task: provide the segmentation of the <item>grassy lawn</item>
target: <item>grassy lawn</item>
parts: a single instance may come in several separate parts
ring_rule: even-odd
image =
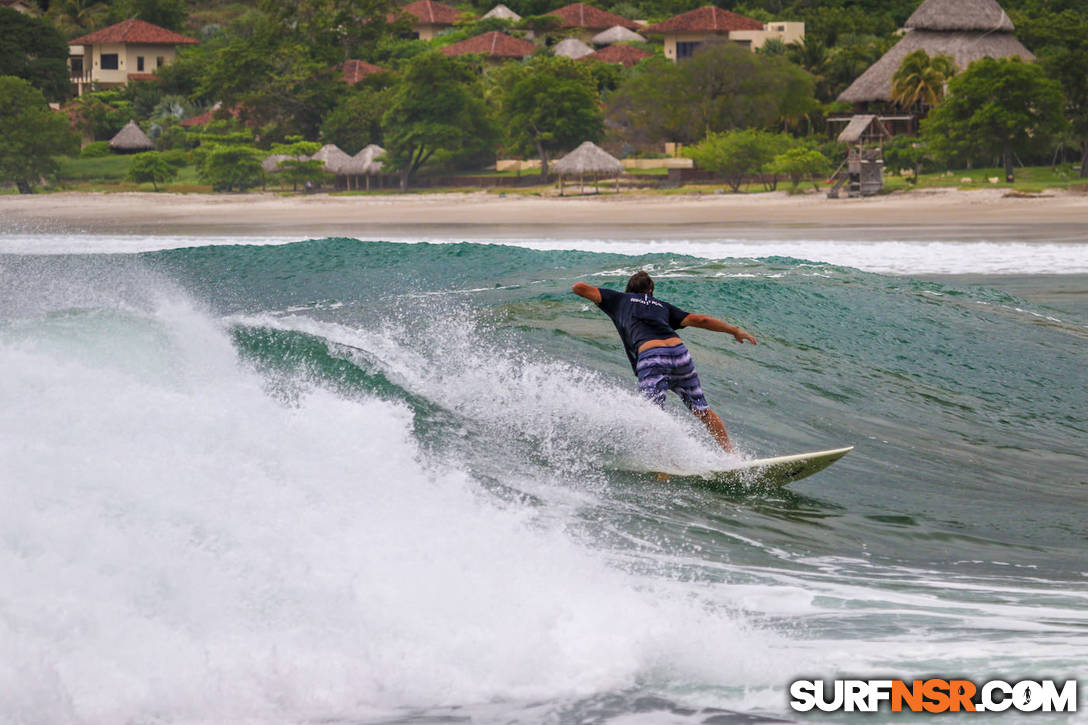
[[[885,188],[893,191],[897,190],[950,187],[965,189],[994,188],[1019,191],[1025,193],[1038,193],[1048,189],[1067,189],[1085,186],[1086,180],[1079,178],[1078,168],[1069,164],[1056,167],[1047,166],[1039,167],[1021,167],[1014,169],[1015,182],[1011,184],[1005,182],[1004,170],[998,168],[959,170],[921,175],[917,184],[912,184],[909,179],[889,173],[885,175]],[[991,183],[990,179],[997,179],[997,183]]]
[[[90,158],[58,157],[61,191],[154,191],[154,186],[149,183],[136,183],[125,180],[135,155],[112,155]],[[181,193],[192,192],[211,192],[211,186],[199,183],[195,167],[187,166],[180,169],[177,177],[168,183],[159,185],[159,190]]]

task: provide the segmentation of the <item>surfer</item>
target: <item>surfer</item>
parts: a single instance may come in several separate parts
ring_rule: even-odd
[[[571,287],[574,293],[597,304],[613,321],[637,378],[639,391],[656,404],[664,408],[667,389],[676,392],[689,410],[700,420],[725,451],[732,453],[733,449],[725,427],[720,418],[708,405],[689,352],[675,331],[683,327],[696,327],[732,335],[740,343],[747,341],[756,344],[755,338],[744,330],[707,315],[689,313],[653,296],[654,282],[647,272],[640,270],[629,278],[624,293],[579,282]]]

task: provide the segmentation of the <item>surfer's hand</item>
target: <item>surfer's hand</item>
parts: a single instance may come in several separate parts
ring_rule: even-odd
[[[752,335],[748,333],[743,330],[738,329],[734,334],[735,339],[742,344],[747,340],[753,344],[758,344],[756,340]]]

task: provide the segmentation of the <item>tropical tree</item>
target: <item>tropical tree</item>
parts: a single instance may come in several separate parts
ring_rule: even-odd
[[[1024,40],[1036,53],[1048,76],[1061,84],[1066,100],[1065,114],[1070,123],[1070,132],[1080,149],[1082,158],[1080,172],[1081,177],[1088,177],[1088,41],[1084,29],[1088,23],[1088,8],[1064,8],[1060,13],[1040,13],[1034,16],[1014,15],[1018,33],[1025,33]]]
[[[121,0],[112,5],[109,15],[110,22],[118,22],[130,18],[137,18],[156,25],[177,31],[182,29],[184,24],[188,17],[188,9],[184,0]]]
[[[796,117],[801,109],[814,106],[812,79],[807,73],[781,56],[752,53],[737,43],[706,44],[684,63],[674,64],[659,58],[647,59],[643,71],[628,78],[609,98],[608,117],[631,142],[645,144],[663,140],[693,142],[707,135],[738,128],[771,126],[787,116]]]
[[[158,191],[157,184],[166,182],[176,177],[178,172],[177,168],[166,161],[159,152],[148,152],[138,154],[133,158],[133,162],[129,169],[127,179],[139,183],[152,182],[154,191]]]
[[[91,30],[102,23],[109,14],[110,9],[108,4],[99,0],[56,0],[50,3],[46,17],[51,21],[64,36],[71,38]]]
[[[67,66],[68,46],[58,31],[47,21],[27,15],[5,7],[0,7],[0,76],[15,76],[25,79],[40,90],[50,100],[59,101],[68,97],[70,84]]]
[[[400,172],[400,189],[406,190],[411,177],[439,151],[454,151],[495,137],[495,131],[489,120],[475,72],[463,61],[432,51],[407,61],[402,80],[391,90],[388,107],[382,119],[385,136],[385,162]]]
[[[1060,84],[1047,77],[1043,67],[1014,58],[1007,59],[983,58],[971,64],[967,70],[950,81],[947,96],[922,123],[922,135],[933,154],[942,159],[970,158],[980,153],[1002,157],[1007,181],[1013,181],[1013,156],[1018,154],[1044,150],[1067,125],[1063,115],[1064,101]]]
[[[11,76],[0,76],[0,182],[15,182],[20,193],[32,193],[32,183],[44,176],[55,176],[58,170],[54,155],[76,153],[79,147],[79,137],[71,130],[67,116],[50,110],[43,93],[26,80]]]
[[[335,144],[347,153],[354,154],[371,143],[383,145],[382,115],[388,103],[389,92],[387,88],[364,85],[365,81],[346,94],[327,116],[323,119],[321,127],[321,137],[324,142]]]
[[[929,56],[923,48],[909,53],[903,60],[899,68],[893,76],[892,99],[906,109],[918,105],[931,108],[938,105],[943,97],[947,83],[956,74],[956,67],[952,58],[945,55]]]
[[[357,57],[380,41],[400,36],[410,30],[410,23],[407,17],[397,13],[399,4],[393,0],[299,0],[292,2],[277,0],[260,0],[258,6],[270,18],[277,29],[279,37],[307,48],[312,58],[324,63],[334,63]]]
[[[584,141],[598,141],[603,131],[603,114],[600,108],[596,82],[588,65],[565,57],[540,56],[525,64],[510,64],[492,74],[491,79],[496,89],[499,127],[503,128],[511,150],[536,153],[541,161],[541,177],[547,179],[549,162],[553,154],[570,149]]]
[[[293,191],[308,182],[318,184],[325,181],[327,175],[322,161],[308,158],[320,150],[321,145],[315,142],[308,142],[296,137],[288,138],[288,143],[272,145],[271,153],[275,155],[285,155],[290,157],[279,162],[276,175],[285,182],[291,183]]]

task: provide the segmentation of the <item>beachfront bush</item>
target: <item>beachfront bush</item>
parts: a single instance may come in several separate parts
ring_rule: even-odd
[[[774,190],[777,185],[777,173],[771,166],[773,160],[798,143],[786,134],[775,134],[754,129],[746,129],[721,133],[711,133],[699,144],[684,149],[684,154],[693,160],[699,168],[721,174],[734,193],[738,192],[746,179],[753,176],[759,178],[767,190]]]
[[[158,191],[158,184],[171,180],[177,176],[179,170],[167,162],[159,152],[147,152],[135,155],[127,176],[128,180],[140,183],[152,182],[154,191]]]
[[[189,162],[189,154],[183,149],[172,149],[160,152],[160,157],[168,164],[177,169],[185,167]]]
[[[79,154],[81,158],[95,158],[109,155],[111,153],[108,141],[97,141],[89,144],[82,148]]]
[[[249,146],[213,144],[202,148],[203,152],[198,175],[202,182],[212,185],[212,191],[244,191],[261,184],[263,171],[260,164],[265,152]]]
[[[795,191],[803,180],[827,175],[829,171],[829,160],[817,150],[801,146],[797,146],[778,155],[770,162],[769,169],[771,173],[786,176],[791,179],[792,187]],[[813,184],[818,188],[819,184],[814,179]]]

